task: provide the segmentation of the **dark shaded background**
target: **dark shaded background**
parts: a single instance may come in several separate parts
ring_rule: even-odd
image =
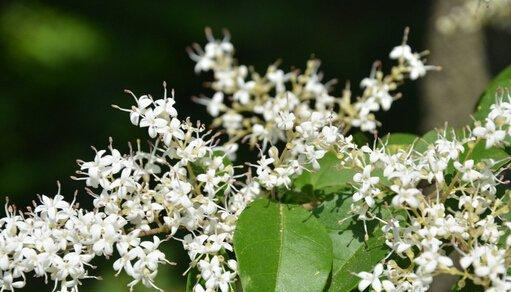
[[[139,138],[146,139],[146,133],[130,124],[127,114],[111,109],[110,104],[130,105],[132,101],[122,90],[128,88],[139,94],[150,93],[158,97],[161,93],[163,79],[176,91],[177,107],[181,115],[205,121],[209,119],[204,109],[192,103],[190,96],[202,94],[210,95],[210,91],[201,86],[208,76],[196,76],[193,71],[194,64],[185,53],[185,47],[194,42],[204,43],[203,27],[210,26],[219,35],[222,28],[229,28],[241,63],[252,64],[260,71],[277,59],[282,58],[284,70],[294,66],[302,68],[311,54],[323,60],[323,70],[327,79],[337,78],[341,84],[349,80],[356,84],[369,73],[373,61],[379,59],[387,62],[387,54],[393,46],[400,43],[404,26],[411,26],[410,43],[418,50],[426,49],[424,32],[430,10],[430,1],[252,1],[107,1],[62,1],[0,1],[0,196],[7,196],[18,205],[26,205],[38,194],[55,194],[57,180],[61,181],[64,195],[70,198],[74,190],[80,190],[79,200],[87,201],[82,184],[69,179],[76,169],[75,158],[92,159],[93,153],[89,146],[105,147],[112,136],[118,149],[126,149],[126,142]],[[417,86],[413,83],[403,87],[404,97],[390,111],[380,117],[384,125],[381,132],[395,131],[417,133],[421,111]],[[125,291],[126,278],[112,279],[111,262],[106,272],[97,272],[107,280],[88,283],[82,291]],[[183,278],[178,276],[187,265],[182,264],[175,268],[162,268],[158,283],[167,290],[182,289]],[[178,248],[171,245],[168,259],[184,260]],[[341,85],[335,93],[340,96]],[[41,287],[31,285],[36,290]]]

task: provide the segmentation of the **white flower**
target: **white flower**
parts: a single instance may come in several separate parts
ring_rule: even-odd
[[[317,149],[313,146],[305,146],[304,153],[307,158],[308,162],[312,164],[312,165],[315,170],[319,170],[320,166],[319,162],[317,161],[322,158],[323,158],[326,153],[326,151],[322,149]]]
[[[49,222],[54,222],[58,220],[66,219],[70,216],[65,212],[61,211],[67,209],[71,206],[67,202],[63,200],[63,195],[56,195],[53,199],[43,195],[41,199],[42,204],[37,206],[34,211],[36,213],[40,213],[40,216],[44,218],[46,217],[51,221]]]
[[[215,189],[221,181],[223,179],[220,177],[216,176],[216,173],[214,169],[208,169],[206,173],[200,174],[197,176],[197,180],[201,182],[205,183],[204,188],[204,190],[209,193],[207,194],[214,195],[216,191]]]
[[[337,127],[333,126],[325,126],[324,128],[323,126],[321,133],[323,136],[324,140],[327,144],[331,144],[337,141],[340,135],[339,133],[339,129]]]
[[[250,92],[255,86],[255,82],[253,81],[246,82],[244,81],[240,81],[239,80],[238,85],[239,90],[234,93],[233,98],[233,99],[238,101],[242,104],[246,104],[249,103],[250,97]]]
[[[270,82],[271,81],[275,86],[277,92],[284,92],[286,89],[284,84],[290,79],[291,75],[290,73],[286,74],[282,70],[278,69],[273,71],[269,71],[266,75],[266,76]]]
[[[464,148],[462,144],[455,140],[451,141],[444,137],[441,137],[435,141],[435,148],[441,155],[445,155],[447,159],[457,159],[460,153],[464,152]]]
[[[374,96],[381,106],[384,111],[388,111],[391,107],[394,98],[390,95],[388,86],[384,86],[378,90]]]
[[[295,119],[295,115],[293,113],[281,111],[276,115],[275,120],[279,129],[285,130],[289,130],[293,128]]]
[[[243,118],[241,115],[233,111],[230,111],[222,115],[223,127],[229,131],[233,131],[239,129],[241,126],[241,122]]]
[[[500,143],[504,140],[506,136],[506,132],[504,130],[500,129],[496,129],[496,126],[494,122],[490,119],[486,119],[486,123],[484,127],[480,126],[474,128],[472,132],[475,137],[481,137],[486,139],[486,143],[485,144],[486,148],[490,148]]]
[[[93,162],[84,162],[81,166],[81,170],[87,170],[87,174],[86,183],[88,186],[97,187],[102,180],[106,176],[110,173],[106,167],[110,165],[112,161],[109,156],[110,155],[103,156],[106,152],[105,150],[101,150],[96,153],[96,155]]]
[[[158,133],[162,133],[164,132],[167,125],[167,120],[166,120],[157,116],[161,113],[157,112],[156,112],[152,109],[147,109],[149,110],[145,111],[144,115],[140,122],[140,127],[148,127],[149,136],[152,138],[156,137]]]
[[[492,245],[485,245],[483,246],[479,246],[472,250],[470,254],[465,256],[461,258],[460,263],[461,266],[466,269],[468,266],[473,265],[475,274],[480,277],[484,277],[488,276],[491,278],[496,278],[500,275],[506,273],[507,269],[505,262],[505,250],[499,250],[496,246]]]
[[[361,130],[365,132],[372,132],[376,129],[377,125],[376,120],[375,122],[374,116],[370,115],[361,115],[357,118],[352,120],[351,124],[355,127],[360,127]]]
[[[175,102],[174,98],[167,98],[166,95],[163,99],[159,99],[154,102],[155,106],[154,111],[160,113],[165,113],[169,116],[172,117],[176,117],[177,115],[177,111],[174,107]],[[165,91],[165,96],[166,94],[166,89]]]
[[[409,60],[408,60],[410,68],[409,77],[411,80],[415,80],[426,75],[427,70],[430,70],[434,68],[434,67],[429,66],[425,66],[423,62],[417,57],[415,57]]]
[[[402,206],[404,202],[405,203],[409,206],[413,208],[417,208],[419,205],[419,201],[418,197],[423,194],[417,189],[415,188],[406,188],[400,187],[396,185],[393,185],[389,188],[397,194],[392,198],[392,203],[397,206]]]
[[[137,106],[132,108],[131,112],[130,113],[130,120],[134,125],[138,125],[139,123],[140,116],[144,113],[147,107],[153,103],[152,99],[147,95],[142,95],[137,99]]]
[[[420,264],[420,269],[427,273],[432,273],[436,270],[438,266],[445,267],[449,267],[453,265],[453,261],[449,257],[441,255],[436,252],[432,251],[426,251],[421,253],[419,257],[414,260],[419,266]]]
[[[210,278],[206,282],[206,288],[209,289],[214,289],[219,288],[223,292],[228,292],[229,290],[229,283],[231,282],[233,275],[231,272],[227,271],[222,273],[215,274]]]
[[[177,119],[173,117],[168,126],[163,134],[164,136],[164,140],[165,144],[170,145],[171,142],[173,138],[176,139],[180,140],[184,139],[184,133],[182,129],[181,128],[181,122]]]
[[[406,60],[410,60],[415,58],[414,57],[410,46],[409,46],[405,44],[403,45],[397,46],[393,48],[389,55],[390,58],[393,59],[398,59],[402,58]]]
[[[467,160],[462,164],[456,160],[454,163],[454,167],[459,171],[463,174],[462,175],[461,179],[466,182],[473,182],[481,178],[482,178],[482,174],[474,169],[474,160]]]
[[[370,165],[366,165],[361,173],[356,173],[353,178],[354,181],[362,184],[362,188],[365,189],[369,189],[370,187],[375,185],[379,183],[380,179],[380,178],[375,176],[371,176],[371,173],[373,169],[374,168]]]
[[[390,281],[386,280],[380,281],[379,277],[380,278],[383,272],[383,265],[380,263],[374,267],[373,273],[363,272],[359,272],[356,276],[362,279],[361,280],[358,285],[359,291],[364,291],[367,287],[371,286],[371,288],[378,292],[382,291],[382,289],[387,292],[394,291],[395,287]]]
[[[208,280],[209,279],[214,275],[220,274],[222,271],[218,257],[219,256],[213,256],[211,260],[200,260],[198,263],[198,267],[204,280]]]
[[[223,103],[224,99],[224,95],[223,92],[216,92],[212,97],[211,99],[202,97],[203,98],[199,98],[195,99],[196,102],[205,105],[209,114],[214,117],[217,117],[221,111],[226,107]]]

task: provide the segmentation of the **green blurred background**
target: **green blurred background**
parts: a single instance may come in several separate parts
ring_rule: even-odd
[[[89,146],[106,147],[110,136],[119,149],[127,149],[127,142],[146,137],[146,132],[131,126],[127,114],[111,109],[110,104],[129,106],[132,101],[122,90],[130,89],[139,94],[150,93],[156,96],[161,94],[164,79],[176,92],[177,107],[182,117],[187,116],[205,121],[210,120],[203,108],[192,103],[191,96],[212,93],[202,86],[208,75],[198,76],[193,73],[193,64],[184,50],[193,42],[204,43],[204,27],[209,26],[219,35],[223,27],[229,29],[241,63],[252,64],[260,71],[280,57],[283,68],[302,67],[312,54],[322,60],[326,79],[337,78],[341,84],[350,79],[355,84],[369,73],[373,61],[379,59],[386,61],[387,54],[393,46],[400,43],[404,26],[411,26],[410,42],[419,50],[426,49],[425,34],[431,1],[359,1],[154,1],[4,1],[0,6],[0,195],[7,196],[19,206],[29,204],[36,194],[55,194],[57,179],[61,182],[64,194],[70,199],[75,189],[80,191],[80,202],[89,201],[83,191],[83,185],[70,179],[76,169],[75,159],[92,159],[93,153]],[[419,91],[415,82],[403,87],[404,97],[390,111],[380,116],[384,125],[382,132],[394,131],[418,133],[421,112]],[[168,243],[168,259],[179,261],[180,265],[161,269],[158,284],[167,291],[183,290],[184,277],[180,275],[186,267],[186,259],[177,243]],[[98,270],[92,273],[103,276],[104,281],[87,281],[82,291],[126,291],[127,277],[112,278],[111,263],[98,262]],[[30,289],[46,291],[51,287],[40,288],[41,281],[31,281]],[[495,71],[504,65],[496,64]],[[339,85],[335,94],[340,95]]]

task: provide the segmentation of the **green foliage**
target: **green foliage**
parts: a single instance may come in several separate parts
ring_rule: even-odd
[[[332,200],[325,202],[315,210],[313,213],[326,228],[332,241],[333,249],[333,266],[328,291],[351,291],[357,284],[360,279],[353,274],[362,271],[370,271],[388,253],[388,249],[384,242],[381,230],[377,226],[376,222],[368,222],[368,231],[370,238],[364,242],[365,231],[362,222],[351,217],[350,211],[351,199],[347,197],[340,196]]]
[[[198,272],[197,268],[193,268],[189,271],[188,272],[186,280],[185,292],[193,292],[193,289],[197,281],[197,278]]]
[[[490,107],[500,98],[507,96],[511,93],[511,66],[500,73],[488,86],[480,97],[474,112],[474,118],[480,121],[484,120],[490,111]]]
[[[445,136],[449,141],[455,138],[459,140],[465,137],[465,130],[461,128],[453,128],[448,126],[448,127],[441,129],[437,129],[431,130],[418,139],[414,144],[414,150],[420,153],[424,153],[430,146],[431,148],[434,143],[439,137],[439,135]]]
[[[245,292],[258,291],[323,291],[332,267],[332,243],[325,229],[314,216],[301,207],[272,202],[266,199],[258,199],[249,205],[239,218],[234,237],[234,248],[237,256],[242,287]]]
[[[391,153],[397,152],[400,149],[408,149],[420,138],[415,135],[406,133],[392,133],[394,134],[389,134],[382,138],[381,140],[381,144],[386,145],[387,150]]]
[[[1,15],[0,22],[0,36],[9,40],[4,43],[8,45],[9,51],[13,57],[22,59],[28,57],[33,61],[50,68],[56,68],[64,64],[74,61],[82,61],[97,57],[102,53],[102,45],[105,41],[99,31],[84,19],[72,16],[60,11],[51,9],[41,6],[12,5]]]
[[[300,190],[309,193],[317,192],[328,193],[333,193],[348,187],[348,183],[352,181],[353,175],[355,174],[354,170],[342,166],[340,161],[335,154],[329,152],[319,161],[320,165],[320,169],[317,171],[312,170],[310,171],[305,171],[295,179],[293,185],[296,190]]]
[[[384,137],[382,139],[382,143],[388,145],[409,145],[413,143],[415,143],[413,142],[419,138],[416,135],[407,133],[391,133],[393,134],[388,134]]]
[[[126,285],[133,280],[125,271],[121,272],[118,276],[114,274],[117,273],[113,270],[111,264],[94,271],[94,275],[101,275],[102,281],[92,280],[84,281],[84,285],[80,287],[80,291],[89,292],[125,292],[130,290]],[[168,267],[159,271],[156,280],[160,288],[161,288],[165,291],[184,291],[184,285],[181,281],[180,274],[175,267]],[[153,292],[156,290],[151,287],[147,287],[143,285],[138,285],[133,290],[137,292]],[[45,286],[36,286],[38,287],[31,291],[51,291],[51,289],[45,289]],[[187,292],[191,291],[192,286]]]
[[[488,86],[480,97],[474,112],[474,118],[478,121],[483,121],[488,115],[490,111],[492,105],[501,99],[511,97],[511,66],[509,66],[498,75]],[[507,136],[504,140],[511,144],[511,137]],[[506,152],[511,154],[511,149],[506,147]]]
[[[423,153],[427,151],[432,144],[438,137],[438,131],[436,130],[432,130],[426,133],[415,142],[414,146],[414,150],[420,153]]]
[[[462,155],[462,160],[473,159],[475,163],[481,162],[486,159],[492,159],[501,162],[496,165],[497,169],[505,163],[501,160],[508,158],[508,154],[503,150],[499,148],[492,147],[487,149],[485,146],[485,141],[481,141],[476,144],[473,147],[472,153],[466,153],[471,150],[466,150]]]
[[[503,149],[493,147],[487,149],[485,146],[485,141],[479,141],[477,144],[469,143],[465,145],[465,149],[460,155],[459,161],[461,162],[469,160],[474,160],[475,164],[487,159],[491,159],[500,162],[496,164],[495,168],[499,168],[507,162],[503,160],[509,156]],[[456,173],[456,169],[451,161],[445,171],[446,175],[452,175]]]
[[[361,146],[368,144],[370,142],[367,136],[367,134],[361,131],[355,131],[355,132],[351,134],[353,138],[353,141],[356,145]]]

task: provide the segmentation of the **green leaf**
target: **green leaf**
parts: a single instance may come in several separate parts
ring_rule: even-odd
[[[357,273],[363,271],[371,271],[376,264],[387,255],[389,251],[384,241],[383,235],[375,219],[367,222],[368,228],[369,239],[364,241],[365,232],[362,222],[352,218],[350,212],[351,199],[339,197],[333,200],[325,202],[314,211],[314,215],[325,225],[332,241],[333,248],[333,265],[330,285],[328,291],[333,291],[340,292],[352,290],[360,280],[352,273]]]
[[[475,119],[481,121],[486,118],[490,111],[490,107],[500,98],[507,95],[511,89],[511,66],[500,73],[489,85],[485,90],[479,99],[479,100],[475,109],[474,116]]]
[[[360,147],[369,143],[369,140],[366,133],[361,131],[357,131],[352,134],[353,138],[353,142]]]
[[[346,168],[341,165],[341,162],[334,153],[328,152],[323,158],[319,160],[320,169],[316,171],[313,170],[304,172],[294,180],[294,185],[295,189],[302,190],[309,188],[309,191],[321,190],[331,192],[335,192],[347,187],[347,183],[351,182],[355,173],[352,169]]]
[[[420,138],[416,136],[416,135],[404,133],[395,133],[391,134],[388,134],[384,137],[381,139],[380,143],[384,145],[386,145],[386,149],[391,153],[396,153],[399,149],[403,149],[406,150],[410,148],[412,144],[413,144]]]
[[[424,153],[432,145],[433,145],[436,140],[438,140],[439,136],[443,136],[447,139],[452,141],[455,138],[459,140],[465,138],[465,131],[463,128],[459,128],[445,127],[447,128],[435,129],[430,131],[426,133],[415,142],[414,146],[414,150],[420,153]]]
[[[223,160],[222,160],[225,165],[233,165],[232,161],[229,158],[225,153],[224,151],[220,150],[217,150],[213,151],[213,156],[218,157],[223,157]]]
[[[413,143],[413,142],[419,138],[415,135],[413,134],[403,133],[391,133],[393,134],[388,134],[381,139],[383,144],[392,145],[408,145]]]
[[[507,213],[502,214],[500,217],[504,220],[508,222],[511,221],[511,190],[510,190],[506,188],[501,188],[500,191],[498,187],[497,192],[497,197],[501,198],[503,202],[507,205]],[[504,233],[500,238],[498,244],[498,246],[502,248],[506,248],[506,242],[508,237],[511,236],[511,232],[508,227],[504,229]],[[508,274],[511,274],[511,266],[509,267],[508,268]],[[501,194],[499,197],[499,192],[501,192]]]
[[[238,262],[242,287],[245,292],[258,291],[322,291],[332,268],[332,243],[325,229],[316,218],[300,206],[276,203],[263,198],[255,201],[248,206],[240,216],[234,236],[234,248]]]
[[[191,269],[188,271],[186,283],[186,287],[185,291],[188,292],[193,292],[193,289],[197,281],[197,279],[198,271],[196,267]]]
[[[475,163],[479,162],[486,159],[492,159],[498,161],[500,161],[510,156],[505,152],[505,151],[499,148],[493,148],[495,147],[489,148],[487,149],[485,145],[485,141],[480,141],[475,145],[471,155],[469,159],[473,159]],[[499,167],[503,165],[503,161],[495,166]]]
[[[418,139],[414,145],[414,150],[420,153],[422,153],[426,152],[429,148],[438,138],[439,133],[436,129],[428,132]]]
[[[473,115],[475,120],[483,122],[488,115],[491,109],[491,106],[500,100],[506,98],[505,101],[509,101],[509,96],[511,92],[511,66],[509,66],[500,73],[496,78],[492,80],[479,99]],[[511,143],[511,137],[506,136],[505,140],[507,143]],[[511,149],[507,147],[506,152],[511,154]]]
[[[497,169],[503,166],[507,162],[503,160],[509,156],[505,151],[499,148],[494,147],[486,149],[485,145],[485,141],[480,141],[476,144],[470,143],[464,145],[465,149],[463,153],[460,154],[459,160],[461,163],[468,160],[474,160],[475,165],[476,164],[486,159],[492,159],[500,162],[493,167]],[[456,170],[451,162],[446,170],[446,174],[455,174]]]

